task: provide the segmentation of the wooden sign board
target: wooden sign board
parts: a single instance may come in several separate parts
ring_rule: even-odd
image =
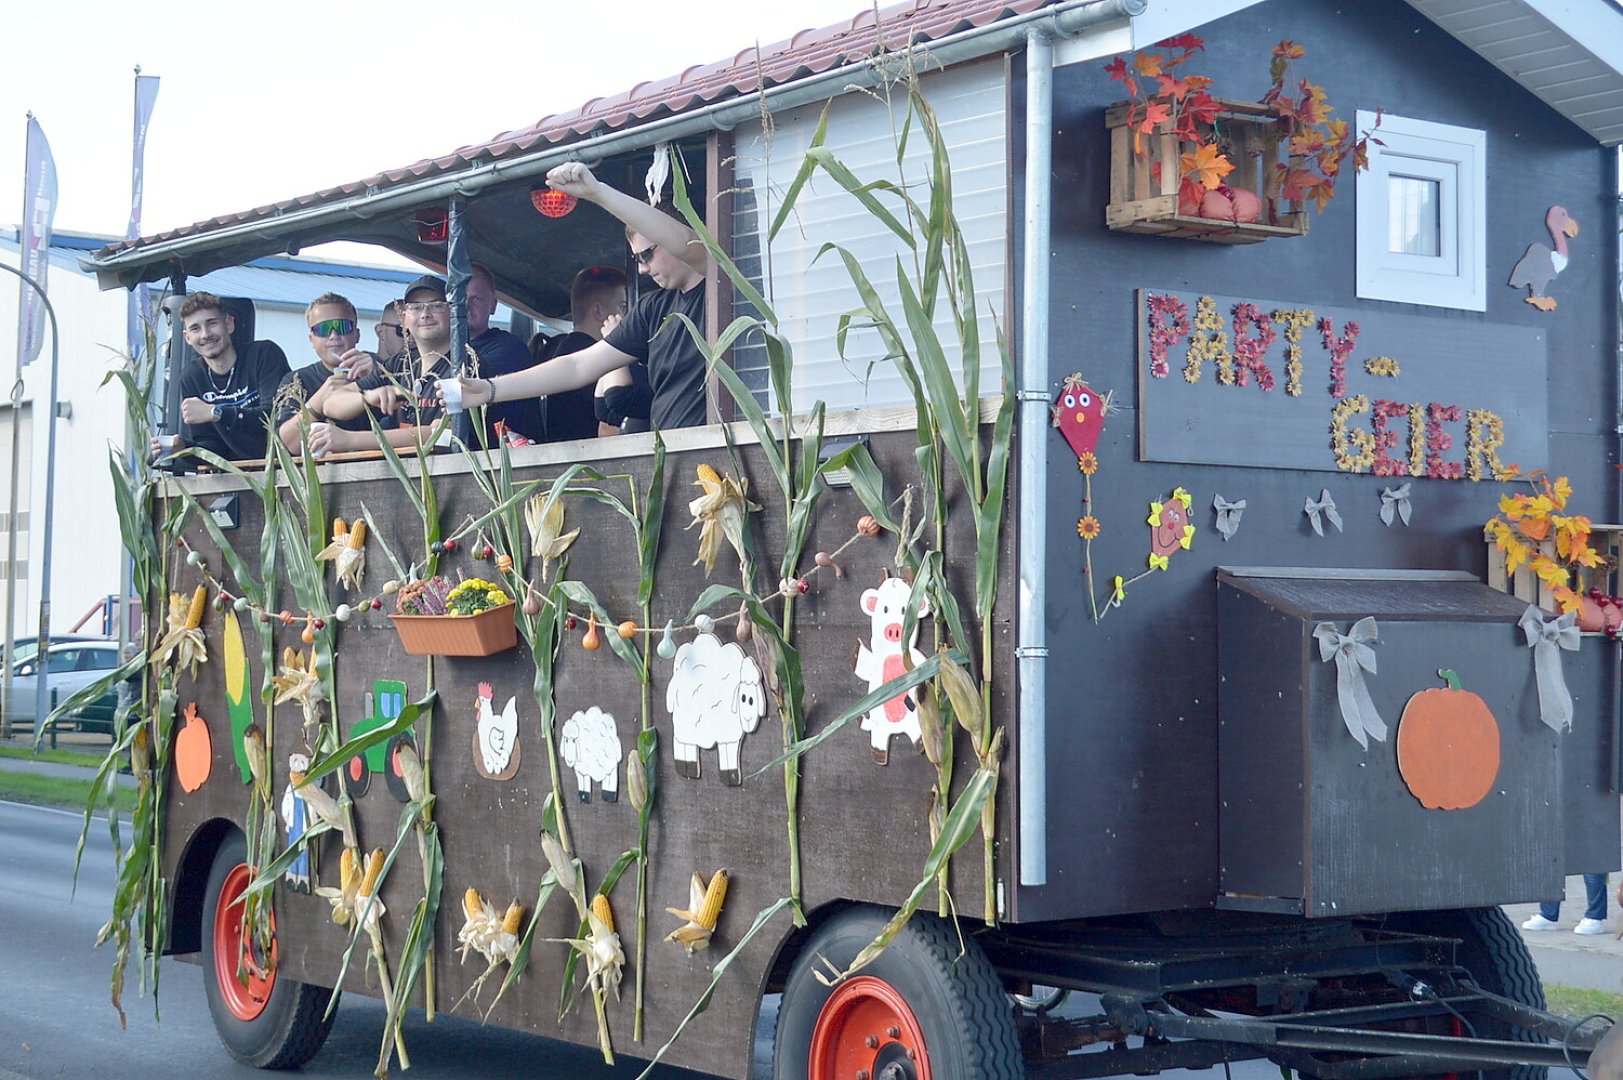
[[[1508,465],[1541,468],[1547,460],[1547,343],[1543,330],[1231,296],[1140,289],[1137,298],[1139,456],[1145,460],[1468,480],[1492,480]]]

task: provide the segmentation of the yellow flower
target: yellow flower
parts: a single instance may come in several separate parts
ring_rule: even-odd
[[[701,526],[699,552],[694,564],[702,564],[708,576],[712,571],[724,536],[743,559],[743,529],[747,514],[761,508],[746,499],[747,481],[735,481],[730,477],[722,477],[708,464],[699,464],[695,485],[700,487],[703,494],[688,505],[692,518],[688,528],[696,524]]]
[[[1077,528],[1079,536],[1085,540],[1091,540],[1096,538],[1100,535],[1101,529],[1100,523],[1094,516],[1088,515],[1079,520]]]
[[[1079,469],[1082,474],[1090,476],[1096,472],[1098,465],[1098,460],[1095,453],[1088,451],[1079,456]]]

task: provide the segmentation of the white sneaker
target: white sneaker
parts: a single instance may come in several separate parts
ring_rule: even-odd
[[[1574,927],[1574,933],[1582,935],[1597,935],[1607,933],[1609,928],[1604,920],[1599,920],[1585,917]]]
[[[1521,929],[1529,931],[1539,931],[1552,930],[1558,928],[1558,922],[1546,918],[1540,913],[1536,913],[1521,924]]]

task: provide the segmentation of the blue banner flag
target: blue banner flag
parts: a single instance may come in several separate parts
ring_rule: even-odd
[[[49,247],[57,200],[57,176],[49,145],[38,120],[31,116],[28,120],[24,208],[22,222],[20,261],[22,272],[36,283],[41,291],[45,290],[49,261]],[[28,365],[38,356],[43,342],[46,312],[41,298],[27,282],[20,282],[18,337],[19,366]]]
[[[133,145],[131,209],[126,238],[134,239],[140,236],[144,187],[144,152],[148,128],[159,86],[159,77],[141,75],[136,68]],[[127,309],[127,341],[130,354],[138,357],[144,344],[143,322],[151,316],[149,289],[147,285],[141,283],[130,294]]]

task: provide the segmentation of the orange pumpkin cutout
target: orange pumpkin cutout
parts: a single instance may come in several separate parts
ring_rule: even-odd
[[[197,702],[190,702],[182,714],[185,722],[176,736],[175,745],[175,765],[177,778],[186,793],[196,792],[209,778],[212,765],[212,740],[206,723],[197,710]]]
[[[1447,688],[1431,688],[1413,695],[1405,706],[1397,729],[1396,750],[1399,772],[1412,794],[1428,809],[1456,810],[1474,806],[1490,793],[1501,763],[1500,730],[1494,715],[1480,696],[1462,689],[1456,671],[1440,668],[1438,674],[1448,683]]]

